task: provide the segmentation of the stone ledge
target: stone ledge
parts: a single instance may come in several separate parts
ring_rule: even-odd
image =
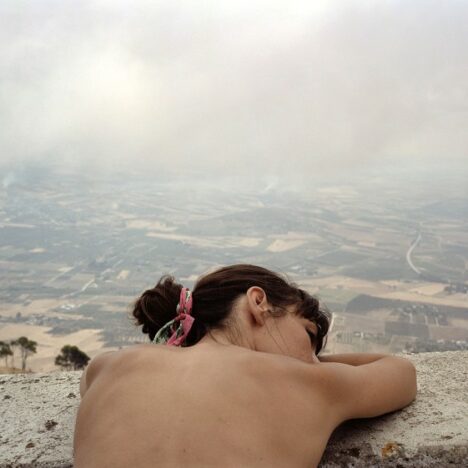
[[[354,467],[463,467],[468,459],[468,404],[466,399],[468,384],[466,365],[468,352],[428,353],[408,356],[416,365],[418,372],[418,395],[415,402],[403,410],[378,418],[349,421],[338,428],[333,435],[321,462],[321,468]],[[34,467],[63,468],[72,466],[72,449],[74,421],[79,401],[79,380],[81,372],[60,372],[44,374],[30,374],[0,375],[0,416],[1,420],[0,443],[0,467]]]

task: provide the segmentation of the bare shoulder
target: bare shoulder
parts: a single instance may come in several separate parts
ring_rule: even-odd
[[[279,358],[263,356],[261,360],[262,364],[259,368],[264,375],[271,374],[267,379],[273,379],[275,374],[282,389],[287,386],[288,397],[294,397],[296,402],[300,401],[304,411],[304,415],[309,414],[315,418],[318,403],[327,410],[328,417],[337,425],[348,419],[378,416],[407,406],[414,398],[416,394],[416,380],[414,366],[407,359],[391,356],[363,365],[356,366],[337,362],[306,363],[292,358]]]
[[[327,373],[320,363],[308,363],[294,358],[281,355],[254,352],[249,365],[251,377],[261,386],[263,394],[268,389],[265,401],[275,405],[275,412],[282,415],[286,414],[295,418],[304,430],[316,432],[318,423],[326,433],[328,429],[332,430],[341,422],[339,413],[333,400],[327,392],[326,377]]]
[[[149,353],[154,353],[156,347],[151,344],[144,344],[140,345],[136,345],[116,351],[109,351],[98,355],[93,358],[83,372],[80,382],[80,393],[82,398],[86,392],[97,377],[103,373],[110,373],[118,371],[125,372],[129,366],[135,366],[135,361],[142,360]]]
[[[287,391],[289,396],[295,395],[300,398],[304,398],[310,401],[320,399],[320,394],[325,392],[323,373],[321,368],[322,364],[309,363],[287,356],[269,353],[254,352],[247,363],[255,377],[264,382],[271,382],[275,388],[279,388],[281,392]]]

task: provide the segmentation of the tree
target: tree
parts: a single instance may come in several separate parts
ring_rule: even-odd
[[[55,359],[55,364],[65,370],[76,370],[83,369],[87,364],[91,357],[88,356],[76,346],[66,345],[62,347],[61,352]]]
[[[28,357],[32,354],[37,352],[36,348],[37,342],[30,340],[26,337],[23,336],[11,342],[10,345],[13,347],[19,347],[20,351],[21,358],[22,364],[22,370],[25,371],[26,367],[26,361]]]
[[[13,354],[10,344],[2,341],[0,341],[0,358],[4,358],[5,360],[5,366],[8,367],[8,356],[12,356]]]

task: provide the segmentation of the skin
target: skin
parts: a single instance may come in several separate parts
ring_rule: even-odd
[[[231,314],[231,327],[213,331],[193,347],[181,348],[150,344],[133,346],[116,352],[102,354],[93,359],[83,375],[80,388],[82,400],[77,416],[74,439],[75,467],[176,467],[183,466],[206,467],[306,467],[317,466],[333,430],[346,419],[377,416],[407,406],[416,396],[416,373],[413,365],[407,359],[381,354],[356,354],[334,355],[317,358],[309,334],[318,332],[315,324],[295,314],[292,307],[283,317],[273,318],[270,313],[271,308],[263,289],[254,287],[238,300]]]

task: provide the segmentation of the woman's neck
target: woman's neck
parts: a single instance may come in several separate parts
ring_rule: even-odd
[[[249,349],[254,349],[250,345],[247,339],[246,339],[240,334],[238,330],[234,333],[227,330],[210,330],[205,335],[197,344],[217,345],[226,346],[232,346],[243,347]]]

